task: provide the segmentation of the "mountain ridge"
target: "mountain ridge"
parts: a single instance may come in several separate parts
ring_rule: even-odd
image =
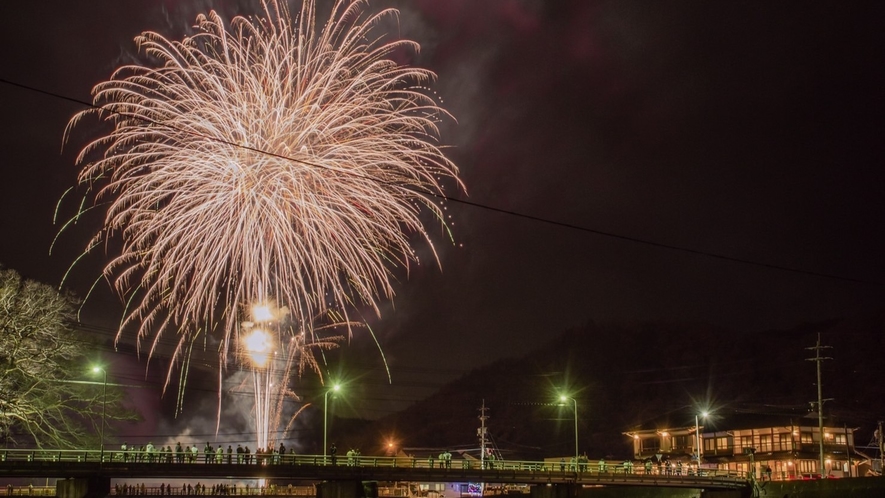
[[[591,321],[582,326],[568,329],[523,358],[505,358],[475,369],[443,386],[435,394],[401,411],[338,434],[339,447],[361,448],[366,455],[388,451],[381,442],[395,439],[400,447],[476,450],[479,409],[483,402],[487,408],[489,435],[506,457],[534,459],[574,453],[574,412],[572,402],[562,405],[557,398],[564,388],[577,402],[579,447],[591,457],[628,458],[630,451],[629,440],[621,433],[664,414],[677,414],[676,420],[689,420],[702,409],[724,412],[739,410],[800,410],[816,398],[816,369],[811,359],[818,332],[831,360],[822,362],[824,397],[835,399],[825,404],[825,412],[860,428],[856,439],[861,445],[885,412],[885,388],[880,380],[884,369],[873,354],[885,350],[885,314],[857,319],[838,318],[800,324],[792,328],[742,333],[702,323],[642,322],[631,324],[602,324]]]

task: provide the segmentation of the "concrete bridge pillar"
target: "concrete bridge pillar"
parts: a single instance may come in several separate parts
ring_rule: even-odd
[[[378,498],[377,483],[373,481],[362,482],[364,481],[344,480],[346,481],[327,481],[317,485],[316,498]]]
[[[90,477],[88,478],[75,478],[58,480],[56,484],[56,498],[102,498],[107,497],[110,493],[110,478],[106,477]]]

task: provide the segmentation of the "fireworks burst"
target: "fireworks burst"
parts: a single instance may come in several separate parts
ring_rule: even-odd
[[[320,340],[310,339],[306,333],[288,334],[287,319],[288,311],[286,307],[278,308],[266,302],[252,307],[252,318],[256,321],[240,323],[240,335],[242,339],[238,349],[239,362],[251,370],[250,385],[243,384],[240,389],[253,391],[255,400],[253,413],[256,431],[258,448],[272,448],[276,446],[278,430],[283,424],[285,400],[299,401],[297,394],[289,388],[288,382],[296,366],[300,375],[305,368],[320,371],[313,351],[329,349],[337,346],[342,336],[325,336]],[[287,433],[294,419],[293,415],[283,433]],[[329,328],[336,328],[342,324],[334,321]]]
[[[396,10],[367,14],[361,1],[337,0],[327,21],[319,27],[313,0],[306,0],[295,18],[283,2],[263,1],[263,14],[255,18],[235,17],[227,25],[215,11],[197,18],[195,35],[175,42],[148,31],[135,40],[152,64],[123,66],[92,90],[95,108],[74,116],[67,129],[93,113],[111,124],[114,130],[83,147],[77,162],[83,166],[78,180],[92,191],[94,205],[108,203],[103,227],[94,237],[86,252],[111,239],[119,240],[120,250],[102,271],[128,303],[119,331],[135,327],[140,348],[147,343],[149,354],[156,353],[161,336],[177,334],[175,360],[186,362],[194,339],[202,333],[218,334],[221,365],[238,345],[243,310],[252,303],[276,300],[289,308],[294,331],[313,330],[311,319],[337,309],[346,324],[348,307],[369,305],[380,315],[379,302],[393,297],[392,271],[405,271],[418,259],[408,240],[416,232],[433,248],[420,216],[426,208],[446,227],[440,208],[433,201],[446,177],[461,187],[456,166],[445,157],[437,143],[437,123],[448,115],[422,86],[436,77],[431,71],[397,64],[392,57],[419,47],[411,40],[384,41],[377,27]]]

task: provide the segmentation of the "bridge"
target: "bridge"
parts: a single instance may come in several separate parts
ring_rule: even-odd
[[[332,458],[315,455],[252,455],[250,461],[238,461],[236,456],[201,455],[191,460],[184,458],[180,461],[170,454],[138,455],[111,451],[89,450],[9,449],[0,451],[0,476],[11,478],[86,478],[125,479],[178,478],[190,480],[203,479],[261,479],[291,482],[364,481],[439,483],[471,483],[545,485],[551,484],[625,486],[644,486],[713,489],[745,489],[749,484],[748,480],[732,473],[712,471],[696,475],[684,475],[629,472],[609,466],[604,472],[590,463],[577,467],[538,461],[504,461],[484,462],[465,460],[448,461],[448,465],[413,458],[369,456]]]

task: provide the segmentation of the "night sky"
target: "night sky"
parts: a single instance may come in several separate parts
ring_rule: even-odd
[[[420,244],[423,265],[400,277],[395,301],[372,323],[392,369],[393,387],[374,381],[372,404],[353,401],[358,416],[377,417],[413,402],[459,374],[506,356],[523,355],[564,330],[590,321],[628,323],[650,320],[709,323],[740,331],[784,328],[833,317],[860,316],[880,310],[885,291],[883,210],[885,139],[885,4],[878,2],[805,2],[424,0],[410,2],[370,1],[370,9],[396,5],[401,11],[400,35],[419,41],[423,50],[410,62],[438,73],[435,89],[457,121],[443,126],[443,138],[468,190],[447,194],[494,210],[451,201],[446,204],[454,220],[455,246],[433,227],[431,231],[443,268],[436,267]],[[132,37],[148,29],[178,40],[201,10],[218,7],[225,17],[255,10],[259,2],[195,2],[131,0],[58,1],[0,3],[0,78],[86,102],[93,85],[107,79],[114,68],[137,57]],[[101,130],[80,126],[63,148],[65,124],[82,106],[4,83],[0,85],[0,186],[0,263],[34,279],[57,285],[92,233],[88,221],[63,233],[50,257],[49,247],[59,228],[52,220],[57,201],[76,180],[75,154]],[[120,308],[107,291],[99,291],[83,318],[100,329],[115,324]],[[368,335],[356,334],[349,355],[380,376],[381,362]],[[100,257],[78,266],[68,288],[83,297],[100,269]],[[739,263],[710,255],[760,263]],[[65,218],[77,207],[68,202]]]

